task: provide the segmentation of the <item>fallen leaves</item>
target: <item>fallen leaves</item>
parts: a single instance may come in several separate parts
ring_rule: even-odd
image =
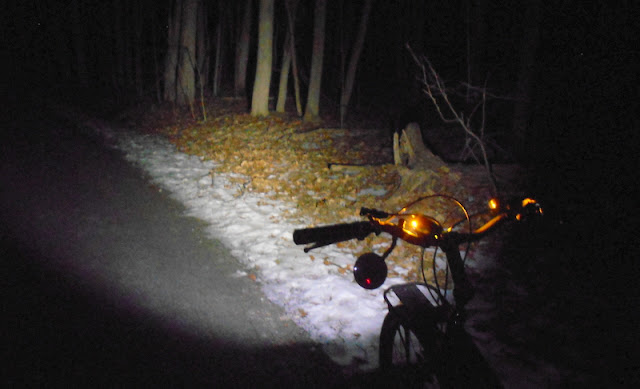
[[[211,118],[205,124],[185,119],[163,127],[162,132],[183,152],[216,162],[216,167],[212,174],[223,173],[227,175],[230,187],[237,190],[236,197],[248,192],[262,193],[268,198],[292,204],[280,217],[323,225],[357,220],[360,206],[396,211],[416,197],[431,193],[454,193],[459,187],[459,176],[444,165],[436,171],[415,172],[416,183],[410,192],[397,190],[404,187],[396,166],[392,164],[393,159],[391,141],[372,131],[341,129],[318,129],[301,133],[302,123],[298,120],[275,115],[264,118],[258,118],[238,112],[237,108],[222,106],[218,110],[207,108]],[[388,237],[373,236],[363,241],[340,242],[337,247],[357,255],[375,248],[378,252],[389,246]],[[410,269],[408,277],[416,276],[416,260],[420,253],[408,245],[399,245],[390,258],[397,265]],[[325,266],[336,266],[339,273],[346,274],[351,268],[324,260]],[[357,166],[356,169],[330,169],[336,165]],[[159,121],[147,125],[153,129],[162,125]],[[438,215],[438,210],[432,208],[430,215]],[[255,273],[248,276],[256,282]],[[159,115],[166,120],[168,115]],[[317,258],[310,256],[312,262]]]
[[[284,119],[276,116],[258,119],[246,114],[229,114],[214,119],[205,124],[194,125],[187,130],[177,131],[175,127],[168,127],[168,135],[181,151],[217,161],[217,172],[235,174],[246,178],[247,185],[242,185],[242,189],[265,194],[275,199],[295,202],[295,212],[298,217],[307,217],[319,221],[334,222],[342,216],[352,217],[351,212],[346,213],[347,206],[357,210],[361,205],[374,206],[375,196],[357,194],[361,188],[375,185],[377,193],[389,193],[397,183],[397,174],[391,165],[374,166],[362,170],[356,175],[329,171],[328,166],[332,163],[379,163],[381,159],[390,160],[390,156],[371,155],[371,150],[363,147],[364,140],[354,141],[347,130],[334,130],[324,129],[303,133],[298,133],[299,121]],[[351,148],[352,142],[356,142],[355,147]],[[384,147],[378,146],[379,153]]]

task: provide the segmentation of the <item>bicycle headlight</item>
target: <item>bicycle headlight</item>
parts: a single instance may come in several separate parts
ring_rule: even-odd
[[[439,238],[443,230],[441,225],[434,219],[430,217],[422,215],[408,215],[401,225],[403,231],[408,235],[404,239],[414,244],[417,244],[421,246],[428,246],[434,244]]]

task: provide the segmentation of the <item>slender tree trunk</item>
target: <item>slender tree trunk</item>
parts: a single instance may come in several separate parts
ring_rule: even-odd
[[[314,26],[313,49],[310,74],[310,80],[306,106],[303,121],[308,122],[315,122],[319,121],[319,105],[323,63],[325,32],[326,10],[326,0],[316,0],[314,15]]]
[[[271,78],[272,62],[272,51],[274,8],[274,0],[260,0],[259,21],[257,64],[256,74],[251,104],[251,114],[254,116],[264,116],[269,114],[269,91]]]
[[[179,54],[180,38],[180,30],[182,11],[182,0],[176,0],[173,4],[173,12],[169,11],[167,46],[167,53],[165,59],[164,78],[164,100],[170,102],[175,102],[177,95],[177,87],[176,83],[177,77],[177,67]]]
[[[288,86],[289,71],[291,64],[291,55],[290,42],[291,36],[290,32],[287,32],[283,49],[283,57],[279,81],[279,88],[277,101],[276,106],[276,112],[283,113],[285,112]]]
[[[245,3],[245,8],[242,20],[241,31],[237,43],[235,57],[234,91],[235,97],[246,96],[246,81],[247,65],[249,53],[250,41],[252,6],[252,0],[247,0]]]
[[[340,112],[341,124],[346,116],[349,101],[352,93],[358,61],[363,47],[366,34],[368,20],[372,5],[372,0],[366,0],[363,9],[361,18],[357,37],[353,47],[345,79],[344,88],[341,93]]]
[[[178,86],[177,103],[180,105],[192,105],[195,99],[195,68],[196,25],[198,5],[199,0],[184,0],[183,7],[183,18],[181,26],[180,53],[180,66],[178,70]]]
[[[218,24],[216,30],[216,44],[215,63],[214,68],[213,91],[213,95],[217,97],[219,93],[221,78],[222,67],[223,53],[224,53],[223,46],[224,39],[223,38],[225,22],[224,7],[224,3],[220,1],[219,6],[219,11]]]
[[[210,42],[207,30],[208,21],[206,5],[201,1],[197,17],[197,36],[196,40],[197,48],[196,55],[198,66],[198,81],[200,88],[204,88],[207,85],[209,77],[210,51]]]
[[[289,43],[290,47],[291,62],[294,80],[294,88],[296,107],[298,116],[302,116],[302,107],[300,93],[300,87],[298,71],[296,50],[295,49],[295,23],[294,23],[297,6],[297,0],[285,0],[285,4],[288,24],[290,35],[290,39]]]
[[[540,6],[539,0],[528,0],[522,4],[525,8],[523,30],[523,37],[520,54],[520,70],[516,88],[517,98],[515,103],[513,121],[513,132],[515,147],[517,151],[521,152],[524,146],[524,142],[526,137],[527,123],[529,121],[531,109],[531,96],[533,88],[533,82],[535,70],[535,54],[537,50],[539,42]]]
[[[279,89],[276,107],[276,111],[281,113],[285,112],[287,96],[288,94],[288,83],[293,54],[292,56],[294,46],[293,41],[293,23],[288,23],[288,26],[283,50],[281,72],[279,82]],[[297,6],[297,1],[293,0],[291,5],[288,0],[285,2],[286,6],[287,18],[289,21],[289,10],[294,14]],[[299,87],[296,83],[296,96],[297,106],[300,106],[299,101]],[[301,115],[301,109],[299,109],[299,115]]]

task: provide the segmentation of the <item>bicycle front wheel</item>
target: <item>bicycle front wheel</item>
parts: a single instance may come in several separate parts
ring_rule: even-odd
[[[380,336],[379,359],[380,368],[384,374],[403,383],[407,387],[428,387],[425,383],[430,383],[439,388],[437,377],[433,373],[433,347],[427,343],[434,344],[426,339],[420,340],[414,331],[404,322],[403,318],[408,316],[406,307],[400,306],[394,308],[395,312],[389,312],[385,318],[382,327]]]

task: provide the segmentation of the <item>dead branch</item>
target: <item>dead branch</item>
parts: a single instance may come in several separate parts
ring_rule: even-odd
[[[421,71],[421,75],[419,79],[423,86],[423,91],[431,101],[436,109],[442,121],[446,123],[457,123],[470,138],[474,140],[476,144],[480,149],[482,156],[482,162],[485,167],[492,189],[494,196],[498,192],[496,183],[488,157],[485,143],[483,138],[484,134],[486,114],[485,110],[487,94],[486,85],[482,88],[474,88],[474,90],[482,92],[482,98],[473,109],[471,114],[465,119],[463,111],[456,109],[449,96],[449,90],[431,63],[426,56],[418,57],[408,44],[406,46],[414,61]],[[471,120],[474,113],[481,107],[482,114],[480,128],[476,131],[473,130]],[[468,149],[473,153],[472,148]],[[468,143],[464,147],[468,147]]]
[[[328,163],[327,167],[330,171],[339,172],[348,175],[358,174],[368,170],[373,167],[377,167],[386,165],[385,163],[363,164],[356,164],[334,163]]]

